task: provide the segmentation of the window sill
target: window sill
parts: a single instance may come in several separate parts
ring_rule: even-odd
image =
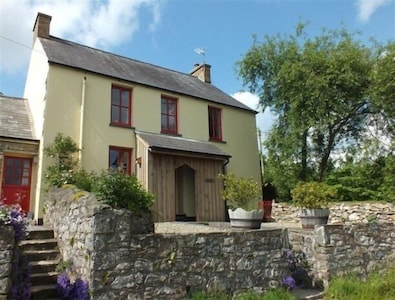
[[[210,142],[221,143],[226,144],[227,142],[222,140],[214,139],[209,139]]]
[[[182,137],[182,135],[177,133],[171,132],[161,131],[161,134],[173,136],[180,137]]]
[[[114,127],[121,128],[130,129],[134,130],[136,128],[133,126],[127,125],[123,125],[114,123],[110,123],[109,125],[110,127]]]

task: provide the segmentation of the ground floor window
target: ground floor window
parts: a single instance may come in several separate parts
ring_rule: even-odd
[[[127,174],[131,174],[132,170],[131,165],[132,148],[126,148],[113,146],[109,146],[109,168],[114,170],[116,169],[123,172]]]

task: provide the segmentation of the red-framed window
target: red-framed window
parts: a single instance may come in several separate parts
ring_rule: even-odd
[[[161,132],[164,133],[177,134],[178,130],[177,117],[178,119],[177,112],[177,99],[162,95],[161,98]]]
[[[128,148],[118,147],[114,146],[110,146],[109,149],[109,169],[118,170],[130,175],[132,170],[131,165],[131,163],[132,149]]]
[[[208,112],[209,132],[209,139],[215,141],[222,141],[222,135],[221,114],[221,109],[219,108],[209,106],[208,108]]]
[[[111,93],[111,125],[129,127],[131,126],[131,114],[132,94],[132,90],[128,88],[113,85]]]

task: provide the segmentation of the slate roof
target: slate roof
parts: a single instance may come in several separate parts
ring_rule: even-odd
[[[239,108],[256,113],[256,111],[250,108],[219,89],[213,85],[202,81],[194,76],[139,61],[117,55],[79,44],[51,36],[49,39],[45,38],[40,38],[41,42],[50,62],[107,76],[164,90],[203,99],[225,105]]]
[[[31,140],[35,140],[31,115],[29,107],[26,99],[17,98],[4,96],[0,96],[0,136],[4,137],[26,139]]]
[[[154,151],[157,150],[167,151],[170,150],[171,152],[176,151],[208,155],[219,156],[223,158],[230,158],[231,156],[214,145],[208,142],[167,135],[158,134],[136,131],[137,136],[139,137],[148,144],[150,149]]]

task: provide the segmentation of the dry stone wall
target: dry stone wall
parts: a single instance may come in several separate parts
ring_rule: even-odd
[[[314,230],[300,229],[293,228],[288,230],[288,235],[290,246],[294,249],[303,251],[306,255],[311,266],[315,281],[327,287],[332,277],[352,272],[364,277],[376,269],[383,270],[390,264],[395,264],[395,228],[393,223],[378,223],[374,222],[366,224],[340,225],[329,225],[316,227]]]
[[[53,228],[64,260],[72,262],[75,275],[88,280],[93,294],[93,299],[184,299],[188,293],[209,289],[222,289],[232,292],[249,288],[260,290],[268,288],[271,282],[281,280],[284,274],[286,266],[282,254],[286,240],[283,229],[277,229],[254,231],[240,231],[184,234],[165,233],[161,234],[154,233],[154,224],[145,216],[136,216],[125,210],[113,210],[107,206],[98,204],[94,196],[90,194],[84,195],[78,200],[74,200],[80,192],[75,188],[54,190],[47,195],[44,224]]]
[[[270,226],[263,224],[261,230],[243,231],[221,229],[210,232],[178,233],[155,233],[153,224],[150,218],[133,214],[125,210],[114,210],[107,206],[98,203],[93,195],[70,188],[51,191],[47,197],[44,224],[54,229],[64,259],[72,262],[75,275],[89,281],[93,299],[185,299],[191,292],[212,289],[222,289],[236,293],[244,289],[252,288],[261,291],[280,281],[286,273],[286,261],[282,255],[284,250],[291,248],[304,250],[310,262],[315,278],[326,285],[333,276],[353,271],[365,274],[377,267],[395,263],[395,239],[394,226],[391,209],[383,208],[381,212],[376,211],[374,220],[339,225],[333,224],[317,227],[313,230],[304,230],[297,225],[287,228],[280,223]],[[279,206],[274,209],[274,217],[278,220]],[[370,215],[372,211],[365,209]]]
[[[391,203],[378,202],[376,203],[357,203],[349,202],[351,203],[343,202],[345,203],[333,204],[330,205],[330,214],[328,224],[343,224],[347,225],[356,224],[365,224],[373,222],[384,223],[395,223],[395,204]],[[299,208],[286,203],[273,203],[273,211],[272,215],[277,222],[300,223],[299,214]]]
[[[11,286],[11,280],[12,258],[15,244],[14,243],[14,231],[12,227],[4,224],[0,224],[0,300],[6,300]]]

